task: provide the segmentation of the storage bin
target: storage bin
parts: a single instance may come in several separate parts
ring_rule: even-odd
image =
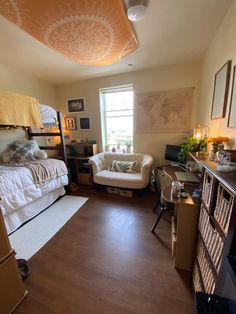
[[[202,200],[205,205],[206,208],[209,212],[210,210],[212,199],[214,188],[215,180],[213,176],[207,171],[205,171],[204,175],[202,191]]]
[[[220,226],[225,235],[227,235],[231,214],[234,203],[234,195],[230,192],[224,187],[220,184],[219,184],[218,188],[216,205],[214,213],[214,216],[216,220]]]
[[[201,275],[196,262],[195,263],[193,271],[193,284],[194,290],[195,292],[200,291],[204,291],[204,289],[202,285]]]
[[[215,288],[215,279],[213,271],[210,265],[206,254],[205,249],[201,241],[199,239],[197,249],[197,257],[198,263],[200,268],[201,276],[203,280],[204,289],[206,293],[213,293]]]
[[[133,196],[133,191],[129,190],[125,190],[121,189],[119,191],[120,196],[131,197]]]
[[[221,263],[224,241],[216,229],[214,229],[210,222],[210,218],[203,204],[202,203],[199,222],[199,230],[209,254],[211,258],[215,268],[218,274]]]
[[[119,194],[119,189],[117,188],[111,187],[107,187],[107,192],[113,194]]]

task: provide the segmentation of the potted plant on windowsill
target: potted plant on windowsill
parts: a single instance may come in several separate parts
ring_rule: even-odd
[[[184,138],[184,142],[179,146],[181,146],[181,150],[178,156],[179,162],[185,164],[188,158],[189,151],[190,152],[197,152],[202,151],[205,149],[207,142],[207,138],[202,139],[194,138],[192,136],[188,136],[190,137]]]

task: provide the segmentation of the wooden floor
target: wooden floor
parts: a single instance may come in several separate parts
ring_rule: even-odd
[[[193,313],[193,301],[189,277],[175,270],[171,258],[170,231],[170,224],[166,219],[161,220],[156,236],[149,231],[156,217],[152,210],[155,200],[155,195],[148,191],[131,199],[88,189],[82,187],[78,195],[91,197],[88,201],[56,235],[35,255],[28,261],[32,274],[24,281],[29,294],[17,309],[15,313],[33,314],[42,313],[113,314],[120,313],[125,314],[138,313],[147,314],[158,313],[162,314]]]

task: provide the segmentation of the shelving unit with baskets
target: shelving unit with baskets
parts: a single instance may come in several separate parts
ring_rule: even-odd
[[[232,248],[236,247],[236,175],[222,174],[216,170],[216,164],[205,159],[200,159],[194,155],[191,156],[203,167],[202,198],[198,228],[198,241],[193,272],[193,286],[195,291],[202,291],[208,293],[212,293],[231,298],[236,299],[236,271],[231,266],[230,262],[236,263],[236,250]]]

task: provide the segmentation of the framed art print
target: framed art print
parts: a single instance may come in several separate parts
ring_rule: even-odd
[[[84,131],[88,131],[91,130],[91,122],[89,117],[80,117],[79,120],[79,126],[80,130]]]
[[[76,124],[76,118],[74,117],[66,117],[65,120],[66,129],[69,130],[75,130],[77,129]]]
[[[82,113],[86,111],[85,104],[85,98],[77,98],[75,99],[68,99],[67,101],[68,109],[68,113]]]
[[[230,73],[231,65],[231,60],[228,60],[215,75],[214,87],[213,98],[211,115],[211,119],[215,119],[224,118],[226,110],[228,94],[229,86]]]
[[[228,123],[228,127],[236,127],[236,77],[235,79],[236,71],[236,64],[234,67],[233,74],[233,78],[231,94],[230,107],[229,112]]]

